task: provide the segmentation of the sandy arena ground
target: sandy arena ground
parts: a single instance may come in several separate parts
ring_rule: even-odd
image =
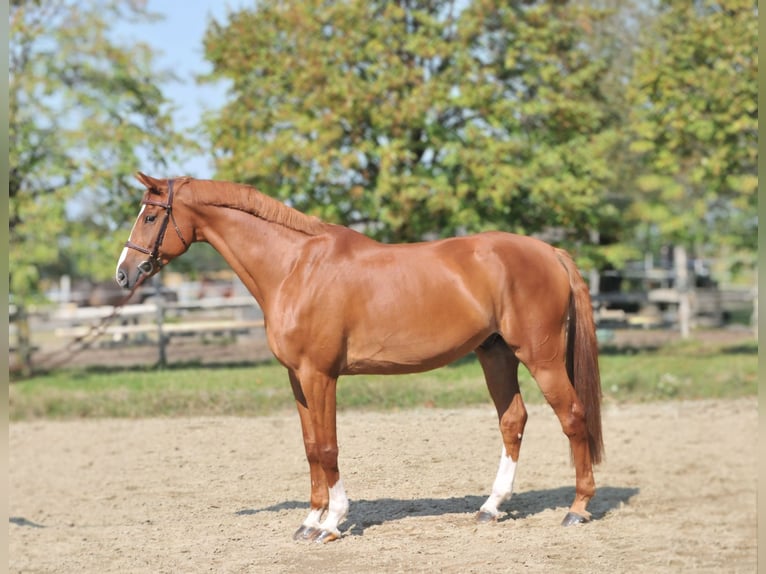
[[[341,472],[352,504],[342,540],[323,546],[292,541],[291,535],[307,514],[308,478],[296,413],[258,418],[201,418],[11,423],[10,428],[10,571],[29,573],[329,572],[338,573],[399,572],[459,573],[474,572],[648,572],[754,572],[756,568],[756,483],[757,403],[755,399],[605,406],[604,418],[607,459],[595,472],[599,492],[590,507],[595,519],[590,524],[568,528],[558,526],[573,496],[574,479],[566,441],[549,407],[531,406],[513,499],[503,507],[508,512],[497,524],[477,525],[473,516],[491,488],[501,447],[492,409],[424,410],[389,413],[340,413]]]

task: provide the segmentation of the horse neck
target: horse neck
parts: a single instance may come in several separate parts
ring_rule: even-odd
[[[229,197],[219,189],[208,192],[216,195],[214,202],[209,199],[195,201],[193,208],[196,215],[195,228],[195,239],[209,243],[218,251],[256,299],[265,314],[268,310],[271,299],[284,279],[293,267],[302,247],[311,236],[305,232],[252,213],[244,194],[259,193],[243,186],[230,186],[226,191]],[[306,217],[296,211],[293,217]],[[267,197],[267,203],[275,201]]]

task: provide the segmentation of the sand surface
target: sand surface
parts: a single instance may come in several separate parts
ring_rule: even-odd
[[[565,528],[558,526],[575,492],[567,442],[550,408],[531,405],[513,498],[502,507],[506,513],[497,524],[477,525],[473,516],[489,492],[502,446],[491,406],[444,411],[429,409],[389,413],[343,412],[339,414],[340,468],[352,506],[340,540],[326,545],[293,542],[292,535],[308,511],[309,483],[297,415],[291,412],[260,418],[188,418],[132,420],[36,421],[10,424],[10,572],[118,573],[277,572],[447,572],[755,572],[756,564],[757,400],[739,400],[607,405],[604,410],[606,461],[596,469],[597,495],[590,507],[595,519],[587,525]]]

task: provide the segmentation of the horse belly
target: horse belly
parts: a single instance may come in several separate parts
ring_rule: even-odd
[[[443,366],[471,352],[493,332],[494,326],[491,313],[476,309],[475,301],[469,312],[457,310],[457,303],[452,308],[426,304],[419,308],[396,307],[375,313],[366,323],[366,328],[356,329],[349,335],[344,372],[351,374],[399,374],[425,371]]]

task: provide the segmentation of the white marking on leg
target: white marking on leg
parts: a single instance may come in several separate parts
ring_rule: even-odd
[[[498,470],[492,489],[492,493],[484,504],[482,505],[480,510],[489,514],[495,517],[499,516],[499,505],[511,498],[517,463],[507,454],[505,447],[503,448]]]
[[[303,522],[303,526],[310,528],[319,528],[321,520],[322,514],[324,513],[324,509],[311,509],[307,517]]]
[[[338,528],[339,523],[346,517],[349,507],[349,503],[341,480],[339,479],[337,483],[329,489],[329,507],[327,516],[320,526],[322,530],[331,532],[340,537],[340,532]]]

